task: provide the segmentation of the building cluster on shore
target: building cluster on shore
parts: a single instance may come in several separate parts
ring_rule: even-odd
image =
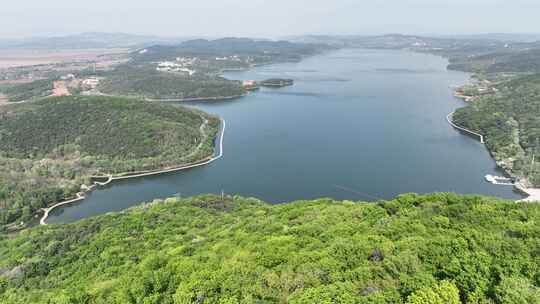
[[[187,75],[190,76],[195,75],[196,71],[192,69],[187,67],[182,63],[167,61],[163,61],[165,62],[159,62],[157,66],[156,70],[162,72],[169,72],[182,73]]]

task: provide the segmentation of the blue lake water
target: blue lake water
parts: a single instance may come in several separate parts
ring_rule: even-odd
[[[446,70],[447,60],[436,56],[400,51],[348,49],[311,57],[299,62],[259,67],[248,71],[226,73],[227,78],[261,80],[274,77],[293,78],[295,86],[276,89],[262,89],[243,98],[230,101],[186,104],[223,117],[227,123],[224,141],[224,157],[208,166],[170,174],[118,182],[94,192],[84,202],[54,211],[48,223],[71,222],[82,218],[119,210],[158,198],[223,192],[259,198],[272,203],[323,197],[361,201],[392,198],[401,193],[413,192],[425,193],[438,191],[492,195],[512,199],[519,198],[512,187],[492,185],[484,181],[484,174],[502,174],[483,145],[475,139],[461,134],[452,128],[445,120],[447,114],[464,105],[462,101],[453,97],[451,86],[467,83],[469,74]]]

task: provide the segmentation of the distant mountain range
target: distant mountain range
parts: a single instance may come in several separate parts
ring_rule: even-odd
[[[540,41],[540,33],[496,33],[474,34],[448,35],[419,35],[392,33],[387,34],[375,35],[316,35],[318,34],[295,36],[288,36],[282,39],[292,41],[313,42],[314,40],[318,42],[322,40],[337,43],[354,40],[359,41],[363,41],[377,39],[431,39],[454,40],[467,40],[471,41],[476,40],[499,42],[529,43],[532,42]]]
[[[47,37],[35,37],[16,39],[0,39],[0,49],[76,49],[99,48],[140,48],[155,45],[176,45],[182,42],[201,37],[165,37],[153,35],[145,35],[117,33],[88,32],[79,34]],[[296,42],[321,43],[326,43],[338,46],[348,46],[362,44],[366,46],[383,44],[387,47],[401,47],[405,44],[414,43],[420,40],[432,39],[445,41],[460,40],[476,41],[480,42],[491,41],[495,43],[528,43],[540,40],[540,34],[528,33],[521,34],[492,33],[488,34],[454,35],[443,35],[421,36],[396,34],[378,35],[317,35],[291,36],[283,39]],[[207,44],[202,40],[198,40],[202,44]],[[260,42],[265,39],[256,39]]]
[[[183,41],[195,38],[164,37],[148,35],[140,35],[120,33],[106,33],[90,32],[79,34],[62,36],[48,37],[37,37],[18,39],[0,39],[0,49],[77,49],[100,48],[136,48],[158,44],[177,44]]]
[[[521,42],[526,43],[540,41],[540,33],[488,33],[484,34],[459,35],[448,35],[436,36],[443,38],[466,39],[489,40],[494,40],[510,42]]]

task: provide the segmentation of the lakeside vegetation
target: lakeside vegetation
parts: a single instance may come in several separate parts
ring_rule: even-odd
[[[139,50],[131,54],[132,59],[129,63],[119,66],[112,72],[107,74],[98,88],[100,92],[113,95],[119,95],[134,96],[155,99],[217,99],[225,97],[240,96],[244,95],[247,91],[240,82],[226,79],[220,76],[223,71],[230,70],[243,70],[257,65],[289,61],[300,61],[304,56],[314,55],[331,47],[314,44],[301,44],[282,41],[259,41],[241,38],[226,38],[215,40],[195,40],[187,41],[175,46],[165,46],[157,45]],[[188,75],[181,73],[157,71],[156,66],[160,61],[191,71]]]
[[[482,37],[425,37],[410,35],[393,35],[348,37],[324,36],[311,36],[304,39],[309,42],[325,42],[342,47],[356,47],[378,49],[402,49],[438,55],[448,58],[449,62],[448,69],[473,73],[474,82],[458,89],[456,95],[466,100],[469,105],[456,111],[453,117],[455,123],[466,128],[485,135],[486,145],[500,166],[520,181],[526,187],[540,187],[540,148],[538,143],[540,136],[540,43],[515,40],[498,38],[494,35],[486,35]]]
[[[528,42],[509,39],[513,35],[504,35],[508,40],[492,35],[484,35],[480,37],[425,37],[410,35],[391,34],[379,36],[307,36],[300,40],[315,43],[327,43],[340,47],[354,47],[374,49],[399,49],[434,54],[448,58],[449,62],[448,69],[473,73],[474,82],[457,89],[456,95],[468,102],[467,106],[456,111],[453,117],[455,123],[466,128],[484,135],[487,147],[500,166],[519,180],[521,185],[527,187],[540,187],[540,92],[540,42]]]
[[[242,82],[229,80],[219,77],[201,74],[190,76],[156,71],[152,66],[137,66],[125,65],[118,68],[114,71],[106,74],[105,79],[101,81],[98,90],[103,93],[114,95],[132,96],[144,98],[157,99],[177,99],[208,98],[240,96],[246,93],[241,83]]]
[[[458,124],[467,128],[485,135],[487,145],[492,154],[501,166],[519,177],[525,177],[533,186],[540,187],[540,163],[538,159],[540,155],[540,73],[513,79],[496,85],[496,93],[478,97],[465,108],[458,109],[454,115],[454,121]],[[534,154],[536,159],[532,160]]]
[[[136,171],[160,169],[194,162],[212,155],[214,139],[219,125],[219,119],[199,111],[175,106],[117,97],[61,97],[44,99],[30,103],[7,105],[0,107],[0,227],[6,228],[8,224],[30,221],[39,209],[74,196],[80,189],[81,184],[90,185],[90,176],[115,174]]]
[[[538,158],[540,153],[540,45],[536,43],[522,43],[511,45],[507,43],[503,49],[481,54],[466,53],[460,56],[450,57],[449,69],[459,70],[473,73],[474,82],[458,90],[458,94],[468,101],[467,106],[457,110],[453,117],[454,122],[469,129],[484,135],[487,147],[499,165],[526,187],[540,187],[540,163]]]
[[[540,73],[540,48],[535,49],[509,51],[490,53],[476,56],[458,57],[454,57],[450,58],[450,62],[449,69],[470,72],[486,74],[501,73]]]
[[[519,203],[478,196],[462,196],[443,192],[422,196],[408,194],[391,201],[372,203],[339,202],[328,199],[295,202],[281,205],[269,205],[255,199],[209,196],[159,201],[122,212],[105,215],[66,225],[53,225],[31,229],[14,236],[0,238],[0,302],[7,303],[330,303],[402,303],[412,304],[503,303],[521,304],[540,303],[540,232],[537,224],[540,220],[540,205]]]

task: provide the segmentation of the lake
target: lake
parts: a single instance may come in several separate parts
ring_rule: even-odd
[[[87,217],[123,209],[159,198],[222,192],[257,198],[273,203],[327,197],[343,200],[368,201],[393,198],[400,193],[425,193],[438,191],[464,193],[475,193],[513,199],[521,198],[510,186],[496,186],[483,181],[486,174],[502,174],[484,146],[476,139],[461,134],[450,126],[445,119],[446,115],[465,103],[453,96],[452,86],[467,83],[469,74],[446,70],[447,60],[436,56],[400,51],[345,49],[308,58],[298,63],[287,63],[258,67],[248,71],[226,73],[226,78],[261,80],[274,77],[295,79],[295,86],[276,89],[262,89],[243,98],[230,101],[186,104],[220,116],[226,120],[223,158],[207,166],[170,174],[118,182],[94,192],[83,202],[54,211],[49,218],[48,223],[66,223]]]

